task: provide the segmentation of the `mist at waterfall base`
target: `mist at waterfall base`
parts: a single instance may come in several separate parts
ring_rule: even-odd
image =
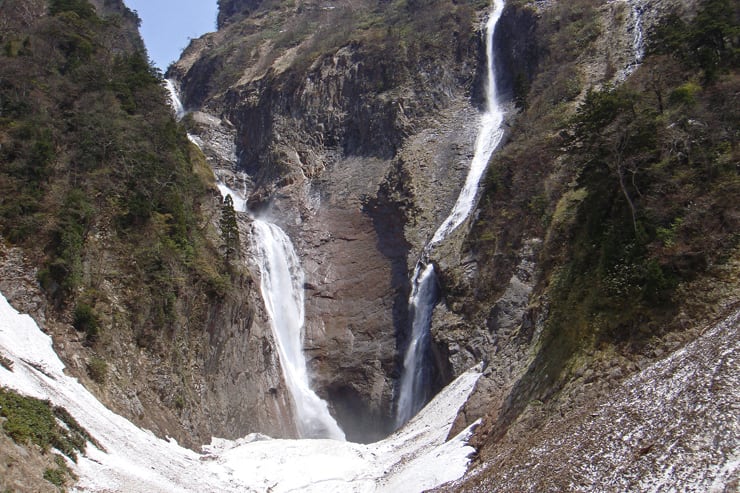
[[[465,182],[452,211],[435,232],[432,238],[425,246],[415,268],[411,283],[412,289],[408,304],[412,322],[409,341],[404,357],[396,407],[396,425],[400,427],[419,411],[427,402],[431,393],[431,321],[433,310],[439,300],[437,275],[431,260],[431,253],[435,245],[442,241],[466,220],[474,206],[479,185],[491,157],[503,137],[503,126],[504,111],[497,92],[493,39],[495,30],[504,8],[504,0],[494,0],[491,13],[485,27],[487,66],[485,92],[486,108],[480,118],[479,131],[476,139],[474,155]]]

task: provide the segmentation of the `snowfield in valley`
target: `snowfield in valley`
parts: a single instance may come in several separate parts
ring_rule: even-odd
[[[13,362],[12,372],[0,366],[0,384],[26,395],[48,400],[67,409],[100,444],[101,450],[88,442],[86,451],[72,467],[80,479],[73,492],[290,492],[367,492],[422,491],[459,478],[465,473],[474,449],[466,444],[472,426],[447,442],[447,437],[458,410],[473,389],[480,374],[479,368],[469,371],[453,382],[403,428],[385,440],[367,445],[329,440],[275,440],[256,434],[237,441],[216,439],[200,453],[181,447],[175,442],[160,439],[106,408],[75,379],[64,374],[64,365],[53,350],[51,338],[42,332],[30,316],[20,314],[0,295],[0,353]]]

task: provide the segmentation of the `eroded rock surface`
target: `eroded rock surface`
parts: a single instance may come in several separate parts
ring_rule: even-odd
[[[230,3],[220,19],[221,31],[194,41],[170,73],[182,83],[186,107],[212,114],[234,126],[237,164],[232,173],[245,173],[250,183],[249,209],[255,214],[265,214],[288,233],[300,254],[306,276],[306,324],[305,347],[316,391],[329,400],[350,439],[375,440],[391,431],[394,386],[398,373],[397,353],[407,326],[408,277],[418,251],[454,203],[465,176],[476,130],[475,87],[482,51],[478,32],[455,32],[450,45],[435,48],[447,64],[417,51],[399,52],[396,46],[350,38],[319,56],[309,53],[330,21],[357,14],[345,5],[328,6],[305,2],[294,9]],[[264,28],[270,18],[297,39],[291,48],[281,49],[271,40],[258,40],[249,33]],[[300,32],[288,15],[315,20],[319,26],[313,35]],[[212,69],[222,64],[234,61],[232,83],[226,83]],[[224,55],[224,48],[240,36],[252,41]],[[459,27],[478,29],[480,21],[464,17]],[[466,6],[459,16],[474,15]],[[373,10],[365,4],[357,6],[369,13]]]

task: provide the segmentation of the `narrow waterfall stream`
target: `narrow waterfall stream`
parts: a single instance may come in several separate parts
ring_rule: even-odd
[[[326,438],[345,441],[345,435],[329,412],[327,403],[311,390],[303,348],[304,308],[304,274],[292,243],[286,233],[276,225],[259,219],[253,219],[252,226],[251,244],[260,273],[261,292],[277,347],[284,377],[293,401],[296,427],[301,438]],[[223,197],[231,196],[235,212],[248,213],[246,196],[232,189],[219,180],[217,186]],[[174,81],[168,79],[164,82],[177,118],[181,119],[186,113],[179,97]],[[189,135],[190,139],[198,145],[196,139]]]
[[[630,21],[632,25],[632,41],[633,61],[629,63],[620,71],[619,80],[624,80],[636,70],[641,64],[645,54],[645,47],[643,23],[642,17],[644,8],[638,0],[626,0],[630,8]]]
[[[487,72],[485,92],[486,98],[486,106],[480,120],[480,126],[475,145],[475,151],[465,183],[451,213],[441,224],[423,250],[420,259],[417,263],[411,283],[412,289],[408,304],[412,323],[409,343],[404,357],[396,410],[396,426],[400,427],[412,418],[430,399],[430,386],[431,368],[429,367],[430,335],[432,312],[438,301],[437,275],[433,265],[430,261],[430,254],[435,244],[441,242],[453,231],[462,224],[469,215],[476,201],[478,186],[493,153],[503,137],[503,123],[504,113],[503,106],[499,100],[496,82],[493,39],[496,27],[504,8],[504,0],[493,0],[493,8],[485,28],[486,40]]]
[[[503,106],[498,99],[498,92],[496,81],[493,39],[496,27],[504,8],[504,0],[493,0],[493,9],[486,24],[486,46],[487,66],[485,90],[485,109],[480,118],[479,132],[476,138],[474,153],[465,183],[450,214],[436,231],[430,242],[426,245],[425,250],[429,250],[435,244],[440,242],[465,221],[474,206],[480,181],[486,169],[491,156],[503,137],[503,125],[504,111]]]
[[[174,81],[171,79],[165,79],[164,84],[165,87],[168,92],[171,106],[175,112],[176,119],[179,120],[186,114],[185,108],[180,99],[177,88]]]

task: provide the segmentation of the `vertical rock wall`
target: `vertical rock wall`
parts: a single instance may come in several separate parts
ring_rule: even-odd
[[[285,8],[260,7],[260,15],[249,19],[233,12],[250,6],[221,1],[220,32],[193,43],[173,69],[191,106],[219,114],[235,127],[238,169],[247,173],[254,186],[249,202],[250,210],[267,215],[291,235],[306,272],[306,327],[305,346],[316,391],[330,402],[349,439],[364,441],[380,438],[391,430],[394,386],[398,373],[397,351],[405,344],[409,271],[423,243],[449,211],[464,180],[475,134],[475,82],[480,60],[485,59],[478,32],[480,21],[469,6],[449,6],[451,28],[440,33],[451,41],[427,47],[405,46],[406,41],[363,39],[364,31],[358,31],[345,41],[308,56],[303,51],[324,41],[308,37],[287,48],[277,48],[273,41],[250,37],[228,54],[221,54],[230,37],[264,29],[269,18],[289,29],[295,26],[283,18]],[[290,14],[319,22],[327,16],[347,16],[341,22],[351,23],[358,15],[386,15],[387,4],[358,3],[356,12],[341,4],[332,8],[305,1]],[[236,61],[252,57],[252,62],[230,68],[242,73],[237,83],[216,91],[202,89],[220,80],[213,67],[224,67],[228,57]]]

